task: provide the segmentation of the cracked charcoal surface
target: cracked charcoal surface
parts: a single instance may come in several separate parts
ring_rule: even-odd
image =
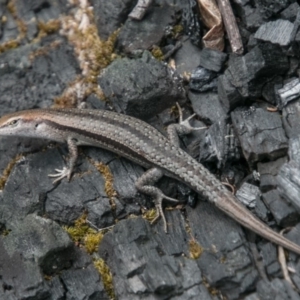
[[[201,51],[200,58],[200,65],[205,68],[212,71],[218,72],[223,68],[226,58],[227,60],[227,55],[224,53],[216,50],[212,50],[207,48],[205,48]]]
[[[286,56],[284,56],[281,48],[275,45],[265,43],[255,47],[242,57],[234,56],[229,61],[229,66],[223,75],[219,76],[218,87],[218,92],[220,99],[226,110],[233,110],[235,107],[247,104],[249,99],[259,97],[261,96],[261,91],[264,85],[275,75],[283,74],[289,69],[289,64]]]
[[[119,36],[118,35],[117,49],[122,52],[129,54],[135,51],[140,50],[146,50],[151,48],[159,43],[167,34],[169,28],[176,23],[176,13],[180,10],[182,5],[185,5],[184,2],[181,5],[181,1],[176,2],[163,0],[159,1],[158,5],[152,5],[145,16],[141,21],[132,20],[131,18],[127,18],[122,27]],[[149,29],[150,25],[152,27],[150,31]]]
[[[112,103],[116,111],[126,113],[133,116],[148,118],[162,111],[176,101],[182,102],[185,98],[185,94],[181,84],[166,66],[154,59],[149,53],[145,52],[141,58],[133,60],[126,58],[115,61],[103,71],[99,78],[99,83],[105,95]],[[131,74],[125,77],[124,74]],[[152,89],[153,85],[155,85],[155,89]]]
[[[203,119],[206,119],[208,122],[215,123],[219,121],[223,120],[227,118],[227,116],[219,100],[218,94],[216,93],[210,92],[198,93],[191,91],[190,91],[188,95],[188,97],[191,102],[191,104],[195,113]],[[211,109],[213,105],[214,109]]]
[[[75,47],[66,35],[62,36],[60,20],[79,10],[67,1],[55,0],[10,1],[15,7],[7,5],[8,1],[0,0],[0,116],[18,110],[53,106],[55,97],[61,96],[78,78],[99,83],[106,98],[106,102],[101,101],[95,91],[87,96],[87,103],[94,108],[111,109],[133,115],[150,123],[164,134],[167,125],[177,121],[175,103],[180,101],[185,118],[194,112],[198,115],[190,123],[196,127],[209,127],[182,138],[181,145],[203,163],[220,179],[241,192],[245,186],[253,186],[256,191],[243,193],[256,205],[250,211],[278,232],[283,227],[294,226],[285,236],[300,245],[299,203],[300,127],[299,72],[299,5],[296,1],[278,0],[231,1],[246,51],[242,56],[234,56],[228,48],[223,53],[201,47],[201,29],[195,0],[154,0],[142,21],[128,20],[127,15],[136,4],[136,0],[89,1],[95,21],[99,36],[105,41],[115,30],[120,29],[116,44],[116,59],[95,78],[85,78],[81,71],[83,52]],[[113,288],[116,299],[197,299],[210,300],[229,299],[300,299],[300,297],[283,278],[277,256],[277,247],[262,238],[255,239],[262,266],[269,281],[263,281],[255,265],[245,231],[235,222],[183,185],[169,178],[163,178],[156,184],[167,195],[181,200],[178,206],[165,210],[169,233],[163,232],[162,219],[152,225],[140,215],[154,206],[150,198],[137,192],[134,184],[145,169],[107,151],[91,147],[81,148],[73,179],[54,185],[48,175],[63,167],[68,153],[66,146],[35,139],[0,137],[0,183],[6,181],[0,196],[0,299],[68,299],[110,299],[105,281],[93,264],[95,259],[103,258],[111,272]],[[72,225],[83,213],[87,213],[87,219],[92,228],[111,228],[102,232],[104,237],[93,255],[87,253],[82,241],[74,243],[63,228]],[[181,46],[171,57],[174,61],[158,61],[150,54],[153,49],[161,49],[164,54],[178,42],[182,42]],[[288,265],[297,271],[290,274],[295,285],[300,289],[300,261],[298,256],[289,252]],[[41,38],[41,26],[51,22],[60,28],[48,28]],[[78,20],[69,20],[66,24],[85,21],[83,16],[77,13]],[[260,172],[260,182],[251,175],[254,171]],[[102,162],[101,172],[94,164]],[[80,97],[80,89],[72,91]],[[176,66],[176,70],[169,68],[167,64]],[[166,201],[163,206],[173,207]],[[91,37],[85,32],[86,40]],[[97,54],[88,49],[92,56]],[[186,199],[190,205],[184,206]]]
[[[293,79],[284,85],[281,89],[277,90],[277,92],[280,98],[281,102],[282,103],[280,103],[282,107],[286,106],[290,101],[300,98],[300,80],[297,78],[293,78]]]
[[[286,20],[277,20],[273,22],[264,23],[263,26],[262,24],[255,34],[254,37],[259,40],[268,41],[274,44],[278,44],[282,46],[288,46],[292,41],[294,25],[290,22]]]
[[[286,153],[288,145],[286,137],[282,127],[282,123],[279,114],[267,112],[267,111],[260,108],[256,109],[252,107],[248,110],[236,110],[231,114],[234,127],[239,139],[243,153],[246,159],[252,162],[257,162],[266,159],[270,160],[278,158]]]

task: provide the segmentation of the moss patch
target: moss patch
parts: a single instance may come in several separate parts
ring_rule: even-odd
[[[62,96],[55,99],[55,105],[67,107],[74,106],[78,106],[78,104],[92,93],[96,94],[101,99],[105,99],[101,90],[97,82],[97,78],[103,68],[104,69],[118,56],[113,53],[116,39],[119,31],[114,32],[106,41],[101,40],[99,36],[92,9],[88,5],[88,3],[79,5],[77,2],[77,8],[72,15],[67,16],[62,19],[62,28],[61,32],[74,47],[75,56],[77,56],[82,73],[80,77],[71,84],[65,91]],[[70,100],[71,104],[67,104],[68,99],[67,95],[71,95],[68,89],[76,89],[77,91],[75,98]]]
[[[114,188],[113,183],[113,176],[111,172],[109,167],[107,165],[100,162],[96,162],[91,160],[90,161],[97,169],[103,176],[105,180],[105,191],[110,200],[111,207],[114,211],[116,209],[116,205],[114,199],[117,195],[117,193]]]
[[[2,176],[0,178],[0,190],[3,190],[4,187],[8,177],[11,172],[11,171],[14,166],[23,156],[22,154],[19,154],[10,162],[4,170]]]
[[[157,211],[154,207],[153,209],[143,211],[142,214],[142,216],[143,218],[151,223],[157,218]]]
[[[189,254],[191,259],[198,259],[201,255],[203,251],[203,248],[193,239],[189,241]]]
[[[17,24],[18,28],[19,34],[17,38],[6,42],[0,45],[0,54],[9,50],[17,48],[20,44],[22,39],[24,39],[26,35],[27,31],[27,27],[25,23],[21,20],[19,19],[17,15],[16,8],[15,4],[13,0],[10,0],[7,4],[7,9],[14,19]]]
[[[56,32],[58,32],[61,27],[61,22],[59,19],[55,19],[47,22],[43,22],[39,21],[37,25],[38,27],[39,32],[38,34],[38,38],[41,38],[50,34],[52,34]]]
[[[81,217],[74,222],[74,226],[64,226],[63,228],[68,232],[72,239],[77,245],[82,246],[84,247],[89,254],[91,254],[97,251],[100,243],[104,235],[96,230],[91,228],[90,227],[87,222],[87,215],[85,212]]]
[[[99,258],[101,259],[94,260],[94,264],[96,268],[100,274],[105,289],[107,293],[111,299],[116,299],[115,292],[114,294],[113,279],[112,274],[109,268],[103,259]]]

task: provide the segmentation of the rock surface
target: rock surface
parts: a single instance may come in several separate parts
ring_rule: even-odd
[[[295,0],[231,0],[246,52],[240,56],[233,55],[226,47],[224,53],[202,48],[200,33],[205,34],[206,28],[198,16],[198,7],[195,0],[157,0],[152,2],[141,21],[129,19],[128,15],[136,4],[136,0],[62,1],[58,0],[0,1],[0,116],[18,110],[59,106],[69,107],[82,106],[113,110],[135,116],[148,122],[164,134],[168,125],[177,121],[176,101],[182,105],[185,119],[194,112],[198,116],[190,121],[194,127],[208,127],[181,138],[181,146],[203,164],[223,182],[264,222],[277,232],[286,227],[294,226],[285,236],[300,245],[300,179],[300,97],[299,88],[300,60],[299,6]],[[300,299],[300,295],[283,276],[275,245],[244,230],[241,226],[182,184],[165,177],[156,184],[166,195],[181,200],[177,206],[164,202],[168,233],[164,232],[161,219],[152,225],[154,205],[150,198],[137,192],[135,182],[145,171],[142,167],[103,149],[89,147],[81,148],[71,182],[64,180],[54,185],[48,175],[64,166],[68,153],[67,146],[28,138],[0,137],[0,299],[94,300],[99,299],[198,299],[209,300]],[[286,252],[292,283],[300,290],[300,256]]]

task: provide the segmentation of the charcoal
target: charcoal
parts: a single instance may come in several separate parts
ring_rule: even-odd
[[[247,48],[248,52],[252,50],[254,48],[260,44],[260,43],[256,38],[255,40],[254,34],[251,34],[249,37],[249,39],[247,39]]]
[[[300,101],[299,99],[289,103],[283,108],[282,113],[282,119],[284,127],[286,133],[289,138],[299,135],[300,125]]]
[[[295,136],[289,139],[289,150],[288,152],[289,158],[291,161],[295,161],[296,163],[300,165],[300,137],[299,135],[295,135]]]
[[[299,217],[299,212],[297,212],[295,208],[286,200],[284,198],[280,197],[279,192],[276,190],[271,190],[261,195],[263,196],[263,200],[266,205],[271,212],[275,219],[277,224],[281,226],[282,227],[286,227],[293,226],[298,223]]]
[[[3,200],[1,203],[1,210],[3,213],[0,218],[0,223],[4,223],[9,227],[14,227],[19,222],[25,218],[28,213],[37,213],[42,215],[44,212],[44,202],[45,194],[49,191],[53,189],[52,181],[46,176],[53,171],[53,164],[51,168],[52,162],[57,168],[63,164],[63,160],[60,157],[60,153],[56,150],[54,151],[44,152],[40,152],[35,155],[31,155],[27,156],[27,161],[18,163],[12,173],[3,190]],[[47,178],[42,185],[37,185],[35,180],[39,178]]]
[[[281,102],[280,104],[282,108],[286,106],[290,101],[300,98],[300,82],[299,78],[296,78],[292,79],[287,83],[280,89],[277,91],[279,95]]]
[[[256,108],[252,107],[248,110],[242,109],[237,109],[231,113],[233,125],[239,139],[244,156],[250,164],[267,159],[270,160],[283,156],[287,151],[288,146],[287,139],[283,130],[280,115],[277,113],[267,111],[261,108]]]
[[[298,223],[297,225],[293,227],[285,234],[283,235],[287,238],[297,244],[300,244],[300,233],[299,235],[300,229],[300,224]],[[294,261],[299,261],[297,255],[293,253],[291,253],[290,256],[290,261],[296,262]]]
[[[146,50],[151,48],[155,45],[159,45],[165,36],[166,34],[166,29],[171,27],[175,23],[176,5],[170,5],[167,3],[162,4],[164,5],[158,6],[153,6],[141,21],[137,21],[130,18],[128,18],[122,27],[118,36],[117,47],[118,51],[129,54],[137,50]]]
[[[2,29],[2,33],[0,41],[0,43],[8,42],[7,41],[16,39],[18,37],[19,33],[19,32],[16,20],[15,20],[11,14],[11,13],[6,10],[4,14],[4,16],[6,20],[5,22],[1,24]]]
[[[291,1],[289,0],[256,0],[255,2],[256,4],[267,19],[268,18],[277,14],[281,11],[287,8]]]
[[[294,22],[297,16],[298,9],[300,8],[299,4],[297,2],[293,2],[295,3],[292,3],[285,9],[280,13],[280,17],[283,19],[288,20],[291,22]]]
[[[260,27],[257,31],[254,36],[256,39],[264,41],[268,41],[274,44],[278,44],[281,46],[288,46],[291,42],[292,41],[294,25],[290,21],[286,20],[275,20],[277,21],[272,21],[264,24],[260,26]]]
[[[283,198],[288,200],[294,206],[299,213],[300,211],[300,197],[299,199],[300,191],[300,169],[299,164],[295,161],[291,161],[288,163],[286,163],[281,167],[277,177],[278,187],[280,194]]]
[[[89,212],[88,217],[88,221],[92,224],[98,228],[103,228],[111,226],[114,222],[114,217],[111,206],[110,201],[108,198],[102,198],[99,202],[98,198],[96,201],[91,201],[86,204],[86,210]]]
[[[294,226],[285,236],[300,245],[300,179],[300,100],[298,88],[300,75],[300,17],[299,0],[231,0],[246,54],[239,56],[232,53],[228,37],[223,53],[202,47],[201,36],[207,32],[202,27],[197,0],[153,0],[141,22],[127,17],[138,0],[85,1],[39,0],[0,0],[0,115],[20,110],[58,105],[70,107],[85,101],[89,107],[117,111],[144,119],[165,135],[167,125],[178,121],[177,102],[182,106],[184,120],[196,111],[197,117],[189,120],[191,127],[208,126],[179,139],[182,149],[197,159],[221,181],[238,188],[237,196],[253,207],[250,211],[277,232],[281,227]],[[145,172],[145,168],[97,147],[80,147],[79,156],[70,183],[65,179],[54,185],[48,175],[65,165],[68,151],[66,146],[38,139],[11,137],[0,137],[0,253],[0,299],[139,299],[210,300],[224,297],[229,300],[244,299],[300,299],[282,279],[282,273],[277,257],[277,246],[263,238],[251,239],[251,248],[245,237],[246,230],[236,222],[186,185],[165,176],[154,185],[167,196],[178,199],[178,205],[163,201],[168,233],[164,232],[162,218],[150,225],[155,204],[152,198],[136,190],[135,182]],[[112,227],[102,232],[104,236],[95,253],[89,254],[84,247],[85,237],[75,244],[64,230],[64,225],[77,227],[85,214],[91,228]],[[107,295],[94,261],[100,264],[99,255],[111,270],[114,295]],[[290,276],[300,289],[300,256],[289,251],[288,265],[297,271]],[[260,266],[266,270],[270,282],[262,282],[250,249],[254,249],[254,241],[261,255]],[[92,41],[101,48],[88,50],[84,47]],[[111,34],[117,30],[116,41],[112,46]],[[216,288],[220,295],[212,294]],[[80,41],[84,35],[87,43]],[[105,270],[105,280],[109,272]]]
[[[95,19],[99,34],[101,38],[105,40],[126,21],[128,15],[135,5],[137,1],[133,0],[127,0],[123,1],[117,0],[108,1],[102,0],[101,1],[97,0],[91,0],[91,4],[93,5],[94,9]]]
[[[187,0],[189,1],[184,1],[179,4],[182,5],[182,22],[184,29],[185,34],[189,36],[193,44],[198,45],[202,44],[201,43],[201,35],[200,37],[201,30],[200,23],[198,15],[198,6],[196,1],[194,0]]]
[[[41,298],[48,299],[52,297],[47,288],[43,279],[44,276],[36,263],[33,259],[25,259],[22,254],[22,249],[7,249],[4,244],[4,239],[0,239],[0,243],[1,283],[3,288],[0,289],[0,298],[3,299],[37,299]],[[24,245],[28,245],[20,234],[20,239],[24,241]],[[32,245],[33,249],[37,245]]]
[[[246,182],[241,185],[241,187],[237,190],[236,195],[236,196],[240,202],[241,202],[246,206],[250,208],[254,208],[256,206],[256,202],[257,198],[259,198],[261,193],[260,192],[259,188],[256,186]]]
[[[242,21],[243,24],[246,28],[247,29],[251,31],[256,30],[264,21],[264,16],[259,8],[251,5],[251,1],[243,0],[234,0],[235,5],[233,6],[236,10],[237,14]]]
[[[141,58],[135,59],[124,58],[115,61],[106,68],[99,77],[98,81],[105,95],[111,102],[116,111],[124,113],[141,118],[148,118],[171,106],[176,101],[182,102],[185,98],[185,92],[179,80],[166,65],[153,58],[149,52],[145,51]],[[153,85],[155,85],[155,89],[152,89]]]
[[[251,262],[247,247],[245,247],[245,240],[240,227],[237,223],[231,220],[210,203],[202,201],[193,209],[187,207],[187,217],[188,217],[192,235],[197,239],[203,248],[214,251],[204,251],[199,260],[197,261],[206,279],[211,286],[222,285],[224,288],[223,293],[229,299],[234,299],[238,298],[238,294],[251,286],[256,279],[258,275],[256,270],[250,268]],[[226,260],[222,261],[222,259],[224,251],[226,254]],[[238,283],[235,285],[229,285],[229,282],[234,282]],[[204,234],[209,229],[210,235]],[[240,285],[241,279],[243,282],[243,286]],[[225,278],[231,278],[228,282]]]
[[[277,181],[276,177],[278,173],[280,168],[283,164],[287,162],[287,158],[283,157],[271,162],[259,162],[257,165],[257,169],[260,175],[260,191],[264,193],[276,188],[277,186]]]
[[[182,293],[182,288],[187,291],[196,285],[202,288],[201,272],[195,260],[186,259],[180,254],[188,252],[187,243],[178,243],[178,236],[187,237],[184,227],[184,222],[178,213],[172,215],[179,217],[179,219],[173,219],[172,222],[176,221],[176,231],[171,230],[168,234],[163,233],[159,226],[155,226],[160,233],[152,235],[152,233],[155,229],[150,227],[148,223],[141,218],[124,220],[118,223],[103,239],[99,248],[99,255],[104,258],[114,274],[115,288],[115,294],[121,298],[138,299],[139,294],[146,291],[158,293],[166,297],[175,296]],[[128,281],[126,286],[122,285],[124,275]],[[210,299],[206,291],[204,299]],[[167,218],[172,216],[167,212]]]
[[[226,122],[224,119],[215,123],[206,131],[205,135],[205,139],[201,140],[200,145],[200,150],[199,161],[203,163],[212,162],[217,163],[218,168],[225,165],[227,161],[231,161],[235,159],[239,159],[239,153],[237,149],[237,140],[230,126]]]
[[[50,48],[47,55],[39,55],[31,62],[26,57],[30,52],[35,50],[34,46],[27,46],[21,47],[11,52],[2,54],[0,58],[0,64],[5,65],[3,73],[0,77],[0,108],[1,114],[24,109],[50,106],[54,98],[63,92],[69,82],[75,79],[78,74],[79,68],[75,57],[72,52],[70,54],[70,46],[61,39],[57,39],[60,43],[58,47],[54,49]],[[48,47],[52,40],[45,43]],[[50,77],[49,72],[52,74]]]
[[[42,272],[49,275],[54,274],[66,268],[70,267],[72,259],[74,258],[74,245],[66,231],[61,228],[56,222],[29,213],[24,220],[16,225],[4,241],[4,245],[9,253],[18,253],[22,252],[22,257],[28,260],[36,261]]]
[[[258,293],[250,293],[252,294],[248,294],[244,299],[245,300],[259,300],[259,298],[257,294]]]
[[[257,198],[256,203],[256,205],[254,211],[255,215],[261,219],[262,221],[267,222],[269,218],[269,212],[266,206],[262,200],[261,198]]]
[[[63,14],[67,12],[69,8],[67,4],[62,1],[57,0],[35,1],[27,1],[25,2],[21,0],[15,0],[15,11],[17,18],[23,22],[23,26],[26,26],[27,30],[26,31],[26,36],[28,40],[32,40],[38,34],[39,26],[39,22],[47,23],[48,22],[59,18]]]
[[[218,94],[216,93],[210,92],[202,93],[198,93],[190,91],[188,94],[188,98],[190,99],[193,109],[194,112],[203,120],[205,120],[211,123],[214,123],[224,119],[226,119],[227,116],[219,100]]]
[[[262,280],[258,282],[257,286],[257,290],[258,298],[261,299],[292,299],[297,300],[300,298],[299,297],[290,284],[290,283],[285,280],[276,278],[269,282],[267,282]]]
[[[201,52],[199,48],[192,44],[191,40],[189,39],[185,40],[185,36],[181,39],[183,40],[182,45],[177,51],[174,56],[174,59],[176,63],[176,70],[179,74],[183,76],[187,73],[192,73],[195,68],[195,66],[199,65],[200,61],[200,54]]]
[[[299,67],[299,63],[300,63],[298,58],[296,57],[290,57],[289,59],[290,63],[290,67],[288,73],[287,72],[288,77],[292,77],[298,74],[297,73]]]
[[[244,6],[250,2],[250,0],[233,0],[233,4],[234,3],[239,6]]]
[[[270,44],[262,44],[257,46],[245,55],[241,57],[232,57],[229,61],[229,66],[223,75],[219,76],[218,89],[220,100],[228,111],[233,109],[238,106],[244,105],[247,98],[253,98],[260,97],[262,93],[262,89],[265,83],[269,81],[276,73],[276,76],[283,74],[289,69],[289,63],[287,57],[283,55],[282,51],[278,46]]]
[[[202,67],[215,72],[218,72],[223,68],[225,60],[227,59],[227,54],[224,53],[220,51],[214,50],[208,48],[204,48],[201,52],[200,57],[200,66],[202,66]]]
[[[277,267],[278,267],[278,263],[277,252],[276,246],[274,244],[267,242],[266,244],[263,240],[259,245],[260,254],[264,265],[267,270],[270,271],[270,267],[277,263]]]
[[[110,299],[105,292],[103,284],[100,279],[99,273],[92,264],[76,269],[71,269],[64,271],[61,275],[61,280],[66,290],[65,297],[68,299],[95,299],[108,300]]]
[[[216,91],[217,89],[217,73],[214,72],[206,69],[202,67],[198,67],[191,75],[189,84],[189,88],[194,91],[201,92],[212,91]]]
[[[218,81],[218,92],[219,98],[221,102],[224,107],[226,112],[228,112],[233,109],[239,106],[247,104],[246,103],[246,97],[243,96],[236,87],[234,83],[234,79],[231,73],[226,71],[224,75],[219,76]]]
[[[279,101],[278,89],[282,88],[283,84],[283,80],[282,76],[276,76],[266,83],[263,88],[262,93],[263,98],[270,103],[275,106],[277,106]]]
[[[300,31],[298,31],[295,36],[294,41],[294,43],[292,45],[293,55],[297,57],[298,59],[299,57],[300,41]],[[299,69],[298,71],[298,77],[299,75]]]

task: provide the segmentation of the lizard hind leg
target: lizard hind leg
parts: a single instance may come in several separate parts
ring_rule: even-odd
[[[153,221],[151,223],[155,222],[160,216],[163,220],[165,233],[166,231],[167,233],[167,224],[166,220],[162,206],[162,203],[164,199],[174,202],[179,202],[178,200],[167,196],[158,188],[154,186],[153,185],[163,176],[163,172],[160,169],[156,168],[152,168],[147,171],[137,180],[136,185],[137,190],[149,196],[153,197],[154,202],[156,207],[157,215]]]

